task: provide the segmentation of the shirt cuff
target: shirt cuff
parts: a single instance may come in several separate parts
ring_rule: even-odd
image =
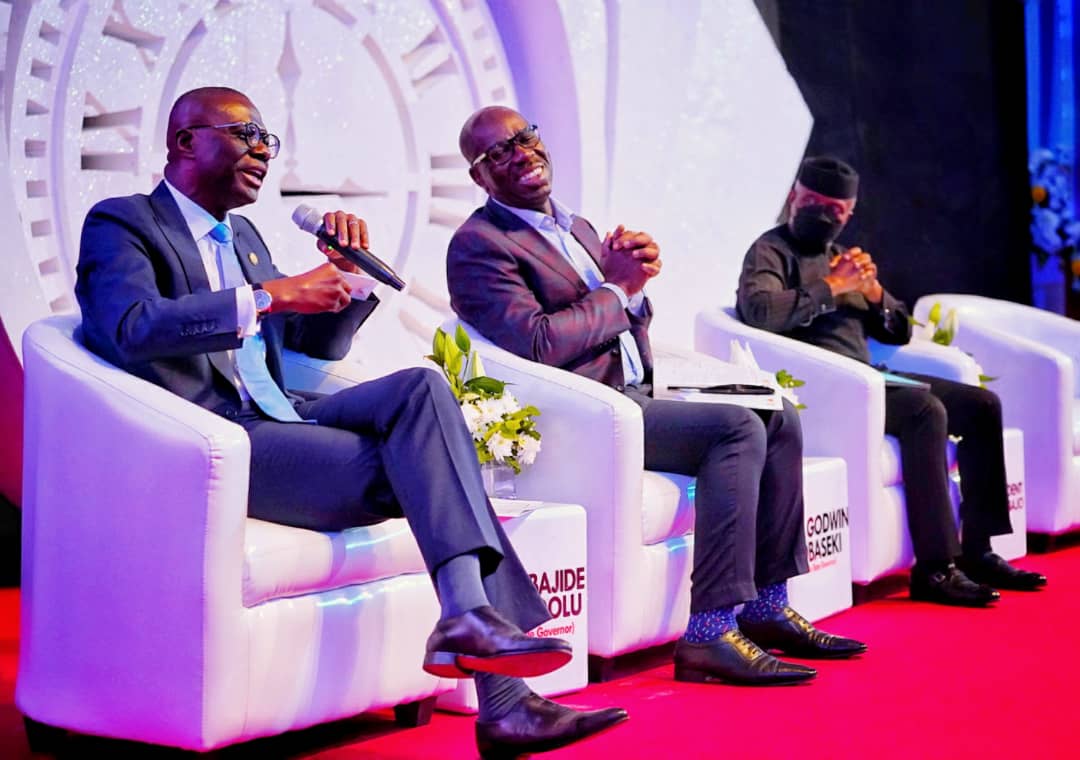
[[[813,317],[834,311],[836,307],[835,299],[828,283],[821,279],[806,286],[805,290],[809,296],[813,305]]]
[[[621,304],[623,309],[627,309],[630,303],[630,299],[624,290],[617,284],[608,282],[604,282],[600,286],[610,290],[617,295]]]
[[[644,316],[645,310],[645,300],[646,296],[643,290],[630,297],[626,309],[632,314],[639,317]]]
[[[343,271],[342,273],[346,281],[350,288],[352,298],[358,300],[364,300],[371,294],[379,283],[374,279],[365,275]]]
[[[258,316],[253,293],[253,288],[250,284],[235,288],[237,311],[237,334],[240,339],[252,336],[258,333]]]

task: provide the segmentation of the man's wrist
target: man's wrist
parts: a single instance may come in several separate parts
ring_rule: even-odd
[[[262,283],[252,283],[252,290],[257,316],[262,317],[272,312],[273,305],[273,297],[271,293],[263,287]]]

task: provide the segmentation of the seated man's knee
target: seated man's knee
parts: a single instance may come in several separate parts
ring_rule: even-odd
[[[801,451],[803,438],[799,412],[793,404],[784,398],[782,410],[773,413],[778,418],[777,423],[773,429],[774,440],[783,440],[797,445]]]
[[[943,436],[947,434],[948,418],[946,408],[940,399],[928,392],[927,392],[922,394],[921,404],[913,416],[920,426],[924,426],[935,432],[939,432]]]
[[[751,451],[760,453],[761,457],[765,456],[768,440],[768,435],[765,423],[759,415],[752,410],[742,407],[731,407],[732,413],[727,421],[727,440],[737,441]]]

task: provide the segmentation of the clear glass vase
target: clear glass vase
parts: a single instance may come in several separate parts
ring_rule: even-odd
[[[490,498],[511,499],[516,499],[516,475],[512,467],[506,464],[495,462],[489,462],[481,465],[481,473],[485,492]]]

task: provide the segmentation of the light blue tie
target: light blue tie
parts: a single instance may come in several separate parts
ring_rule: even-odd
[[[260,333],[245,338],[241,347],[234,352],[235,365],[241,381],[252,401],[265,414],[281,422],[306,422],[296,412],[293,406],[273,379],[267,367],[265,342]],[[208,233],[216,244],[219,271],[222,288],[239,287],[246,283],[232,244],[232,232],[226,224],[219,223]]]

